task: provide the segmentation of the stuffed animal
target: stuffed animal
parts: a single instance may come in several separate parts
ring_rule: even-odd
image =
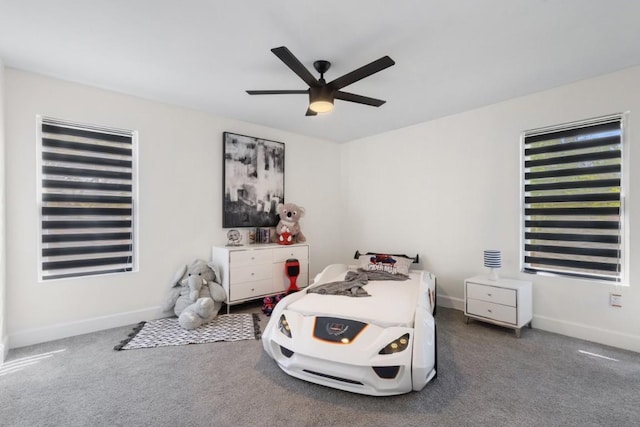
[[[282,203],[277,206],[276,210],[280,217],[280,220],[276,227],[276,232],[273,239],[273,243],[280,243],[280,235],[287,233],[292,237],[295,242],[305,242],[306,238],[301,231],[299,221],[305,214],[305,209],[292,203],[288,203],[282,204]],[[287,238],[290,237],[286,235]]]
[[[194,329],[210,321],[216,317],[223,303],[226,299],[226,294],[222,286],[218,283],[220,279],[215,267],[202,260],[196,260],[189,265],[186,265],[177,271],[171,283],[170,289],[162,307],[163,311],[173,310],[181,327],[189,330]]]

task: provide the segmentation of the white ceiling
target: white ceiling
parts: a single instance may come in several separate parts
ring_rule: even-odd
[[[640,0],[231,0],[0,0],[0,57],[6,66],[82,83],[332,141],[344,142],[418,123],[640,64]],[[347,87],[343,90],[388,101],[379,108],[338,101],[332,113],[305,118],[308,99],[305,95],[249,96],[245,89],[307,89],[306,84],[270,52],[271,48],[285,45],[315,74],[311,63],[319,58],[331,61],[332,67],[325,76],[328,81],[388,54],[397,64]]]

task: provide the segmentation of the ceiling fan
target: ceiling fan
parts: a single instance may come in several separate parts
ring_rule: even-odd
[[[386,101],[342,91],[341,89],[366,77],[383,70],[395,64],[389,56],[385,56],[331,81],[327,83],[324,78],[324,74],[329,70],[331,63],[325,60],[314,61],[314,67],[321,77],[317,80],[311,73],[286,47],[282,46],[270,50],[307,84],[310,88],[303,90],[247,90],[247,94],[254,95],[297,94],[309,94],[309,106],[305,116],[314,116],[318,113],[324,113],[332,110],[335,99],[378,107],[383,105]]]

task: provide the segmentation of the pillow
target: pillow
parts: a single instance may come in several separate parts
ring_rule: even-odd
[[[370,253],[368,254],[360,255],[359,260],[359,268],[365,271],[381,271],[393,274],[399,274],[408,276],[410,267],[414,259],[396,255],[391,255]]]

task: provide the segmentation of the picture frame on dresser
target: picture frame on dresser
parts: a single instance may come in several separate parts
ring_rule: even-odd
[[[223,132],[223,228],[244,227],[275,227],[279,220],[276,208],[279,203],[284,203],[285,143],[228,132]]]

